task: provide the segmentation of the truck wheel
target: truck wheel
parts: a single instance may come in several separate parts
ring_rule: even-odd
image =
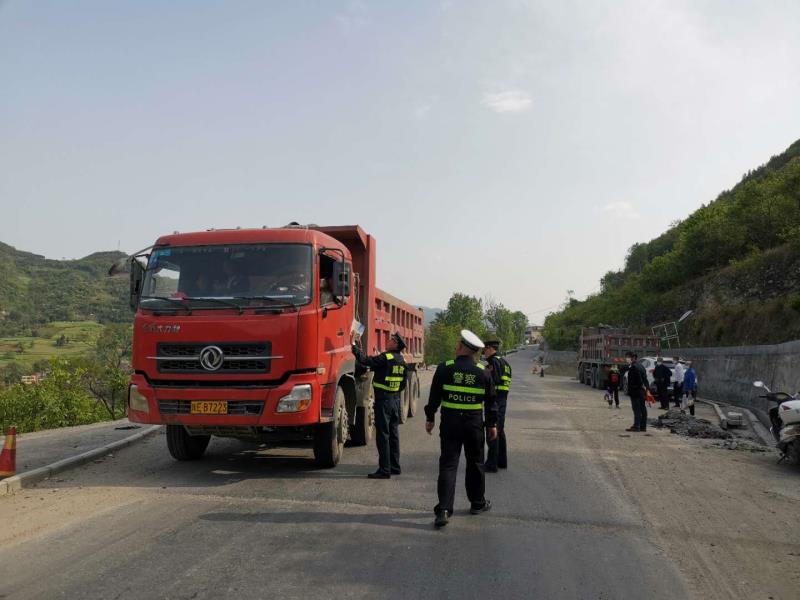
[[[167,425],[166,433],[168,449],[173,458],[180,461],[196,460],[202,457],[210,441],[210,435],[198,436],[190,436],[183,425]]]
[[[578,372],[577,377],[578,381],[582,384],[584,383],[584,371],[582,363],[578,368]]]
[[[408,419],[409,407],[409,391],[407,387],[401,394],[400,401],[401,399],[400,414],[400,422],[401,424],[405,423]]]
[[[418,400],[420,395],[420,387],[418,375],[414,372],[413,376],[409,382],[409,400],[408,417],[414,417],[417,411]]]
[[[319,467],[331,468],[337,465],[341,457],[344,445],[349,436],[349,430],[344,391],[341,387],[337,387],[332,421],[315,425],[314,432],[313,448],[315,461]]]
[[[586,367],[584,377],[584,382],[587,386],[591,386],[591,369]]]
[[[373,439],[375,423],[374,414],[374,405],[371,401],[368,407],[361,406],[356,408],[355,424],[351,430],[349,445],[354,446],[362,446],[366,445]]]

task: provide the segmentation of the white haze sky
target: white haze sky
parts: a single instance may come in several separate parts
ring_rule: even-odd
[[[98,250],[137,250],[164,233],[216,227],[282,225],[290,221],[361,225],[378,239],[379,286],[413,303],[442,307],[453,291],[493,297],[539,321],[573,289],[579,299],[596,289],[604,272],[621,267],[628,246],[654,237],[800,137],[800,4],[797,0],[607,1],[365,2],[343,1],[24,1],[0,0],[0,241],[53,258],[77,258]]]

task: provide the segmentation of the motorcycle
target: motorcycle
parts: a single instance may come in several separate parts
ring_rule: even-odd
[[[794,395],[783,392],[772,392],[762,381],[755,381],[753,385],[758,388],[765,390],[766,394],[758,396],[764,398],[775,405],[769,408],[769,416],[771,424],[770,430],[776,441],[777,447],[781,453],[780,461],[786,459],[791,463],[796,465],[800,464],[800,392]]]

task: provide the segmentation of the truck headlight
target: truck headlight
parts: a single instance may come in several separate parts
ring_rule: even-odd
[[[281,398],[278,403],[276,412],[280,413],[295,412],[299,412],[305,410],[310,406],[312,397],[312,388],[310,384],[303,384],[294,386],[291,393]]]
[[[128,400],[129,408],[136,411],[145,412],[149,412],[149,403],[146,397],[139,392],[137,385],[134,384],[129,387],[129,396]]]

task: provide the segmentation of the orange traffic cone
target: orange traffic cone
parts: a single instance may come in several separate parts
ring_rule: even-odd
[[[16,475],[16,426],[11,426],[8,430],[3,448],[0,454],[0,478],[10,477]]]

